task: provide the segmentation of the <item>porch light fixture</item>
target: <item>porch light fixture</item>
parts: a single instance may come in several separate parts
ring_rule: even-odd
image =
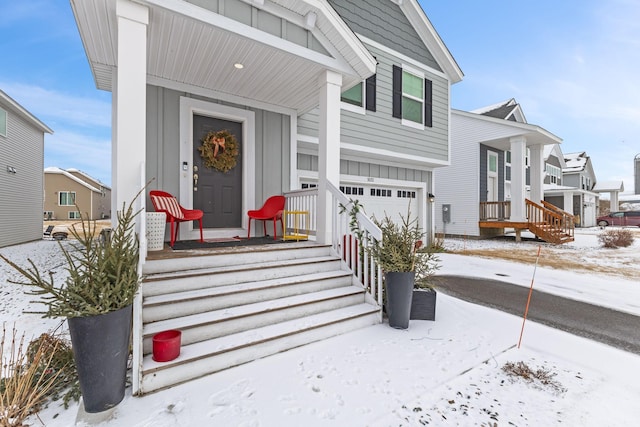
[[[239,63],[235,63],[234,66],[237,69],[243,69],[244,67],[244,65],[243,64],[238,62]]]
[[[430,193],[428,193],[428,201],[432,203],[435,201],[435,197],[434,194]]]
[[[12,174],[16,174],[17,172],[16,168],[11,166],[7,166],[7,172]]]

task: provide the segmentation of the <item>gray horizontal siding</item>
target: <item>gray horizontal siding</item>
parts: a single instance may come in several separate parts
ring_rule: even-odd
[[[422,130],[416,129],[402,125],[400,120],[392,117],[392,65],[402,65],[401,60],[369,46],[372,53],[377,59],[379,63],[377,69],[377,112],[366,111],[365,115],[343,110],[341,114],[341,142],[378,149],[391,150],[398,153],[419,156],[429,159],[441,161],[448,161],[449,95],[449,83],[445,78],[425,71],[426,77],[433,81],[433,127]],[[318,137],[318,110],[316,109],[308,113],[300,116],[298,120],[298,133],[314,137]]]
[[[42,238],[43,212],[43,180],[44,158],[44,134],[6,106],[0,103],[0,107],[7,111],[7,137],[0,136],[0,193],[0,247],[18,244]],[[15,167],[17,174],[11,174],[5,170],[7,166]]]
[[[389,179],[405,181],[423,182],[428,184],[428,189],[431,182],[431,171],[383,165],[365,162],[346,160],[340,160],[340,174],[345,175]],[[318,158],[316,155],[302,154],[299,153],[297,166],[298,170],[313,171],[318,171]]]

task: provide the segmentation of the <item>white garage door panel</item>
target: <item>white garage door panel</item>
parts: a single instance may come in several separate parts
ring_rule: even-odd
[[[411,219],[417,218],[420,213],[418,203],[420,194],[418,188],[397,187],[380,185],[376,186],[371,185],[343,184],[340,188],[346,196],[352,199],[357,199],[364,207],[366,214],[371,217],[375,216],[378,220],[382,220],[385,216],[385,214],[397,222],[401,221],[401,216],[406,216],[410,205]]]

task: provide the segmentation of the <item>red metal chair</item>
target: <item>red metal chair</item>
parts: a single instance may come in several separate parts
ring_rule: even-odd
[[[274,241],[277,235],[276,230],[276,221],[280,220],[284,232],[283,218],[282,217],[285,204],[285,196],[271,196],[266,201],[262,207],[258,210],[249,210],[247,214],[249,218],[248,231],[248,239],[250,236],[251,223],[252,219],[263,221],[264,234],[266,235],[266,221],[273,220],[274,228]]]
[[[150,198],[156,212],[164,212],[166,215],[166,222],[170,222],[171,234],[171,238],[170,245],[172,248],[178,236],[179,222],[195,221],[199,221],[200,233],[200,242],[203,242],[203,232],[202,223],[203,211],[196,209],[192,210],[186,209],[180,205],[175,197],[169,193],[158,190],[152,190],[150,193]]]

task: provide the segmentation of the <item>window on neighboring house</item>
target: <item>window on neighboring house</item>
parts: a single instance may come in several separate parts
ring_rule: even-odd
[[[7,113],[4,109],[0,108],[0,136],[2,136],[6,137],[7,135]]]
[[[505,155],[505,181],[507,182],[511,181],[511,152],[506,150]]]
[[[80,213],[81,212],[75,211],[70,211],[72,212],[68,212],[68,219],[79,219],[81,218]]]
[[[75,205],[76,196],[76,192],[62,191],[60,192],[59,193],[59,206],[71,206]]]
[[[549,177],[549,182],[552,184],[559,184],[561,181],[562,174],[562,170],[558,167],[548,164],[546,164],[545,167],[546,172]]]
[[[432,127],[433,123],[432,116],[433,105],[432,94],[432,81],[425,78],[417,72],[393,65],[393,117],[402,119],[403,124],[411,126],[419,125],[428,127]]]
[[[376,112],[376,75],[373,75],[364,81],[347,90],[341,94],[341,101],[344,103],[343,108],[351,110],[355,107],[358,108],[354,111],[362,112],[364,108],[365,110]]]

